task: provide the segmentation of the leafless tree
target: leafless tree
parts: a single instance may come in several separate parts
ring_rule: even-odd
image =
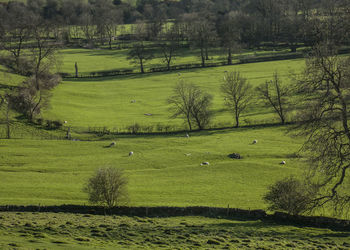
[[[301,98],[299,103],[304,107],[303,111],[299,113],[298,117],[299,121],[297,128],[299,135],[307,138],[303,147],[303,151],[307,152],[307,156],[309,160],[310,170],[307,177],[309,181],[319,186],[320,192],[318,196],[314,201],[314,208],[330,205],[337,212],[341,212],[350,207],[350,193],[348,189],[350,162],[350,140],[349,117],[349,111],[348,107],[350,99],[350,57],[339,57],[331,44],[325,44],[315,48],[313,54],[307,61],[305,71],[302,78],[298,82],[298,91]]]
[[[176,53],[179,47],[179,36],[180,38],[179,31],[179,27],[177,23],[173,25],[161,35],[160,39],[162,39],[163,40],[159,42],[159,46],[163,54],[164,61],[167,65],[167,69],[170,70],[171,68],[170,66],[172,61],[175,59]]]
[[[108,39],[109,49],[112,49],[112,43],[113,37],[115,37],[117,33],[117,25],[122,23],[122,12],[116,8],[112,1],[104,0],[95,1],[92,7],[93,17],[93,21],[96,25],[96,33],[100,38],[101,44],[104,44],[105,39]]]
[[[36,19],[34,15],[31,11],[26,8],[24,4],[16,2],[11,2],[8,6],[7,10],[2,13],[3,14],[1,27],[3,28],[3,35],[0,35],[0,48],[9,51],[13,57],[15,62],[15,70],[19,73],[24,73],[21,67],[21,60],[23,45],[30,39],[34,21]]]
[[[141,23],[139,23],[135,28],[134,32],[136,39],[136,40],[133,44],[132,48],[129,50],[127,58],[140,66],[140,72],[144,74],[144,65],[145,61],[150,60],[152,59],[154,55],[152,50],[146,47],[145,42],[146,32],[145,25]]]
[[[83,191],[87,193],[89,202],[105,206],[109,208],[125,203],[128,199],[128,195],[127,188],[128,180],[125,175],[123,171],[118,169],[109,167],[110,168],[102,168],[98,169],[95,173],[87,182],[83,189]]]
[[[203,92],[200,88],[195,85],[187,83],[181,79],[174,89],[174,95],[168,99],[168,103],[172,105],[170,108],[170,112],[172,113],[172,118],[180,117],[184,118],[188,125],[190,130],[194,129],[193,128],[193,124],[197,125],[198,129],[202,129],[209,124],[211,116],[212,115],[209,109],[211,105],[212,96],[208,94]]]
[[[273,76],[273,80],[269,81],[266,81],[265,84],[260,85],[257,89],[258,94],[265,100],[267,104],[271,106],[278,115],[281,121],[281,124],[285,124],[286,120],[286,111],[287,107],[288,99],[290,93],[289,89],[285,86],[283,86],[277,72],[275,72]]]
[[[223,80],[223,84],[221,86],[221,91],[225,98],[225,103],[229,109],[233,112],[236,122],[236,127],[239,127],[239,119],[241,114],[247,107],[252,99],[252,86],[248,83],[247,79],[242,76],[239,71],[231,72],[226,73]]]
[[[218,32],[221,38],[221,45],[227,52],[227,61],[228,65],[232,65],[232,54],[241,50],[241,43],[239,21],[238,22],[239,16],[234,12],[227,14],[219,27],[219,28]]]
[[[205,61],[209,59],[208,56],[208,49],[215,41],[217,36],[214,24],[207,19],[201,16],[197,12],[192,14],[186,15],[183,18],[183,22],[188,24],[187,36],[193,48],[199,49],[202,66],[205,67]]]
[[[94,29],[96,29],[93,23],[93,16],[92,14],[89,6],[85,6],[84,11],[84,12],[80,17],[80,24],[84,34],[87,42],[89,46],[94,46],[94,41],[96,30]]]

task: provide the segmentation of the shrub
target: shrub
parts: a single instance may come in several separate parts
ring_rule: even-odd
[[[127,130],[131,133],[136,134],[140,132],[141,131],[141,127],[138,123],[134,123],[134,124],[128,127],[127,126]]]
[[[317,189],[312,186],[302,182],[294,177],[291,176],[277,182],[269,187],[269,191],[265,194],[263,198],[269,205],[268,209],[275,211],[284,211],[294,215],[302,213],[311,210],[312,202],[315,197],[317,193]]]
[[[48,120],[47,119],[46,124],[47,129],[51,129],[53,130],[61,128],[63,125],[64,124],[60,121],[56,121]],[[43,124],[43,121],[42,122]]]
[[[128,181],[123,172],[124,171],[114,168],[99,168],[95,173],[87,182],[83,190],[85,192],[88,194],[88,199],[90,203],[106,206],[110,208],[125,202],[127,201],[128,194],[127,191],[127,185]]]

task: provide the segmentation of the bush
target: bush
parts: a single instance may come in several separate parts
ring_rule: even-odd
[[[85,192],[88,194],[88,199],[90,203],[106,206],[109,208],[119,205],[126,202],[128,197],[127,189],[127,185],[128,181],[124,174],[122,170],[117,169],[113,168],[99,168],[95,173],[87,182],[83,190]]]
[[[269,209],[273,211],[283,211],[295,215],[311,210],[312,202],[315,197],[317,193],[317,189],[312,186],[302,182],[294,177],[291,176],[277,182],[269,187],[269,191],[265,194],[263,198],[269,205]]]
[[[48,120],[47,119],[46,124],[47,129],[53,130],[60,129],[63,125],[64,124],[60,121],[56,121]],[[42,121],[41,121],[42,123],[44,122]]]
[[[127,127],[128,132],[133,133],[131,134],[136,134],[140,132],[141,132],[141,125],[137,124],[139,123],[135,123],[132,125]]]

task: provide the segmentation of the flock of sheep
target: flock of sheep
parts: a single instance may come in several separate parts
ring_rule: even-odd
[[[204,166],[208,166],[211,164],[208,162],[203,162],[199,165]],[[116,142],[115,141],[113,142],[109,145],[109,147],[113,147],[116,146]],[[132,151],[130,151],[128,155],[130,157],[134,155],[134,152]],[[239,154],[234,154],[232,155],[237,155],[240,157],[230,157],[232,158],[239,159],[241,158]],[[285,165],[286,163],[286,161],[284,160],[280,162],[281,165]],[[251,143],[253,144],[257,144],[258,142],[258,140],[256,139]],[[185,137],[188,138],[190,137],[188,133],[186,133]],[[184,155],[189,156],[192,154],[189,153]]]

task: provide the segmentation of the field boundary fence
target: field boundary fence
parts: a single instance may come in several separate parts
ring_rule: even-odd
[[[231,65],[235,65],[251,63],[270,61],[285,60],[304,58],[305,54],[302,52],[298,52],[294,53],[274,54],[262,55],[264,56],[255,55],[241,56],[233,58],[235,61]],[[95,72],[81,73],[77,75],[70,73],[60,73],[61,77],[65,79],[93,78],[105,77],[112,76],[119,76],[137,74],[141,74],[141,73],[132,69],[112,69],[114,70],[94,71]],[[181,64],[175,65],[171,65],[169,70],[167,66],[153,67],[145,70],[145,73],[165,72],[183,70],[205,68],[227,66],[229,65],[225,60],[220,62],[206,62],[204,66],[200,63]]]
[[[0,212],[42,212],[65,213],[81,214],[104,215],[134,216],[143,217],[167,217],[190,216],[199,216],[215,218],[225,218],[243,220],[259,220],[268,221],[280,224],[315,227],[320,228],[327,228],[344,231],[350,231],[350,220],[344,220],[335,218],[319,216],[312,216],[292,215],[281,212],[276,212],[273,214],[268,214],[263,210],[248,210],[226,207],[228,208],[216,207],[195,206],[185,207],[169,207],[165,206],[157,207],[115,207],[107,209],[107,208],[100,206],[72,205],[48,206],[34,206],[2,205],[0,208]]]

